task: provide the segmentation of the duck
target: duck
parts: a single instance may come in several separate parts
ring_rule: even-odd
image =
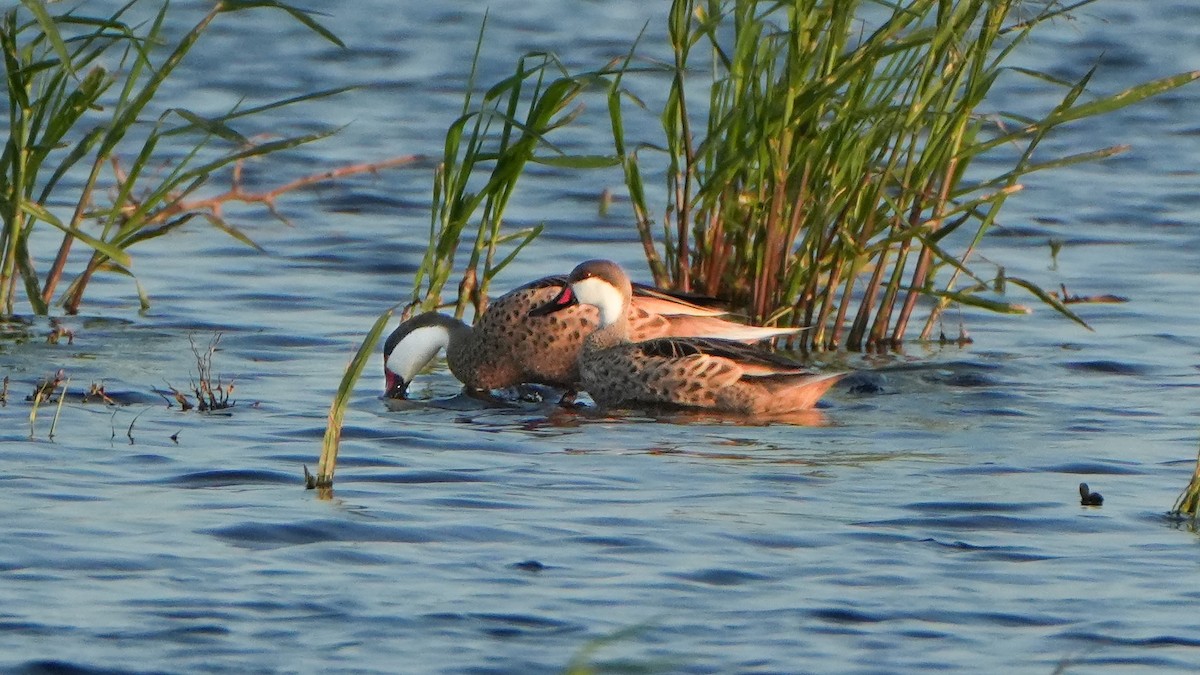
[[[650,404],[753,416],[783,415],[811,409],[845,373],[816,373],[772,351],[735,341],[697,337],[671,336],[637,340],[632,327],[633,293],[629,277],[618,264],[610,260],[589,260],[578,265],[569,275],[566,286],[551,301],[530,311],[533,316],[549,316],[585,304],[599,311],[599,327],[584,340],[579,356],[580,385],[600,408]]]
[[[600,323],[597,309],[582,305],[564,309],[552,316],[532,317],[529,311],[555,298],[567,285],[566,275],[554,275],[531,281],[490,302],[474,326],[437,311],[421,313],[399,324],[384,343],[385,398],[404,399],[411,381],[444,349],[449,370],[469,391],[483,392],[528,384],[541,384],[566,390],[565,402],[579,384],[578,355],[585,339]],[[636,340],[675,335],[709,336],[732,340],[756,341],[796,333],[796,329],[744,325],[721,317],[727,314],[724,310],[699,304],[707,299],[662,290],[643,284],[632,284],[627,331]]]

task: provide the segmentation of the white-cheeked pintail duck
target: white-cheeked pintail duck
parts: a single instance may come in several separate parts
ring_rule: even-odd
[[[773,352],[734,341],[685,337],[662,337],[639,341],[631,329],[631,284],[625,272],[613,261],[592,259],[577,266],[568,278],[569,285],[547,304],[532,311],[535,316],[552,314],[583,304],[599,309],[600,327],[586,338],[579,356],[581,385],[602,408],[627,404],[669,405],[746,415],[778,415],[810,409],[843,374],[817,374]]]
[[[574,391],[579,385],[578,357],[585,338],[600,325],[596,308],[580,305],[544,317],[529,317],[530,311],[554,299],[567,285],[567,277],[559,275],[532,281],[491,302],[474,327],[437,311],[420,314],[402,323],[384,342],[384,361],[387,398],[405,398],[410,381],[444,348],[450,372],[470,390],[501,389],[521,384],[543,384]],[[750,326],[720,318],[725,312],[689,301],[686,297],[636,283],[632,291],[627,331],[635,341],[666,336],[704,336],[735,340],[755,341],[794,333],[797,329]]]

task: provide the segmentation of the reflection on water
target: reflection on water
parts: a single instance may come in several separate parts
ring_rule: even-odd
[[[1193,672],[1200,644],[1193,618],[1196,532],[1162,518],[1194,467],[1200,389],[1200,319],[1187,310],[1197,280],[1196,87],[1085,127],[1063,129],[1052,149],[1076,152],[1114,141],[1134,144],[1118,161],[1037,175],[1011,200],[986,254],[1009,273],[1082,294],[1127,295],[1130,303],[1074,306],[1096,330],[1090,333],[1043,310],[1018,318],[962,312],[975,345],[910,347],[905,355],[846,357],[847,377],[803,420],[744,420],[676,411],[599,411],[558,405],[555,391],[488,401],[463,395],[443,364],[413,384],[414,401],[383,401],[380,360],[371,365],[349,408],[334,490],[304,491],[302,466],[316,464],[330,400],[355,347],[380,310],[404,298],[428,228],[429,168],[403,169],[316,188],[280,205],[294,228],[251,213],[235,219],[268,253],[259,254],[198,226],[135,251],[134,268],[154,304],[142,314],[127,278],[98,276],[83,316],[0,324],[0,375],[10,378],[0,426],[6,506],[0,554],[6,601],[0,612],[2,666],[24,672],[559,672],[577,654],[610,670],[665,672],[1056,672]],[[273,165],[267,180],[410,152],[437,154],[442,131],[456,113],[480,13],[441,5],[365,1],[325,10],[346,51],[283,38],[249,15],[206,38],[172,96],[203,113],[268,82],[283,95],[353,81],[367,86],[306,108],[280,125],[350,124],[336,139]],[[1190,2],[1099,4],[1032,43],[1028,58],[1077,78],[1099,57],[1106,90],[1198,65]],[[638,270],[640,252],[620,206],[598,217],[593,196],[621,184],[615,173],[578,178],[543,169],[514,196],[513,226],[547,222],[546,234],[494,283],[498,291],[602,253]],[[503,73],[524,48],[551,47],[571,62],[598,63],[619,54],[660,6],[637,2],[556,3],[493,4],[484,80]],[[181,411],[153,392],[185,387],[198,375],[189,337],[202,345],[221,332],[212,375],[236,383],[238,404],[221,416]],[[53,440],[46,437],[53,411],[43,404],[31,437],[27,393],[61,368],[72,378]],[[1080,506],[1079,482],[1105,495],[1101,507]],[[115,404],[78,397],[90,383],[102,383]],[[1015,89],[1004,107],[1042,104]],[[576,142],[609,153],[597,131]],[[60,325],[75,338],[48,343]],[[1065,242],[1052,260],[1049,239]]]

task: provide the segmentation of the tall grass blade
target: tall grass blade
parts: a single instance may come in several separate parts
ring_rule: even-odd
[[[46,9],[44,0],[21,0],[23,5],[27,8],[34,17],[58,58],[61,66],[68,74],[75,76],[72,59],[64,41],[57,27],[56,23]]]
[[[1055,125],[1111,112],[1190,83],[1200,78],[1200,69],[1166,77],[1126,89],[1122,92],[1061,111],[1050,117],[1047,122]]]
[[[355,385],[367,363],[374,354],[374,350],[394,311],[394,306],[381,314],[370,329],[347,367],[331,405],[321,453],[315,478],[306,482],[307,489],[332,487],[340,443],[344,414]]]
[[[316,12],[301,9],[292,5],[274,0],[220,0],[218,7],[222,11],[231,12],[257,8],[275,8],[286,12],[299,22],[328,41],[341,48],[345,48],[345,44],[334,34],[312,18]]]
[[[20,207],[22,211],[65,232],[71,236],[84,242],[103,255],[127,266],[132,262],[129,254],[120,248],[102,240],[98,239],[87,233],[64,224],[55,216],[39,204],[32,202],[22,202]]]
[[[1200,453],[1198,453],[1197,462],[1191,479],[1174,504],[1171,513],[1176,516],[1186,516],[1195,522],[1200,508]]]
[[[53,418],[50,427],[48,434],[48,439],[53,440],[58,422],[60,418],[63,406],[67,392],[70,380],[69,378],[65,378],[62,384],[62,388]]]

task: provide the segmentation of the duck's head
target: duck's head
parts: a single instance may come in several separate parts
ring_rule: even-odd
[[[617,322],[629,304],[632,292],[631,283],[623,269],[616,263],[610,260],[597,259],[584,262],[575,267],[568,278],[568,284],[559,295],[548,303],[529,312],[530,316],[544,316],[578,304],[590,305],[599,309],[601,326],[607,326]]]
[[[406,397],[407,389],[412,380],[437,354],[440,349],[448,348],[451,334],[451,324],[457,321],[451,317],[435,312],[427,312],[403,322],[389,335],[384,345],[385,398],[402,399]]]

